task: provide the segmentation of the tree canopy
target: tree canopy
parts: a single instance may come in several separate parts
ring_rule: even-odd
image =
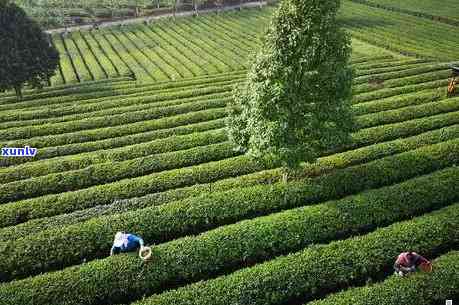
[[[339,25],[336,17],[340,4],[340,0],[284,0],[273,16],[258,52],[252,59],[252,65],[244,84],[235,90],[234,101],[229,105],[228,128],[229,137],[241,150],[246,151],[252,156],[290,168],[296,168],[302,161],[313,162],[322,151],[347,143],[354,124],[350,106],[352,91],[352,70],[349,65],[351,49],[350,38]]]
[[[59,54],[52,44],[46,33],[43,32],[37,23],[28,17],[22,8],[7,0],[0,0],[0,91],[15,89],[19,99],[22,97],[21,91],[23,86],[27,83],[34,87],[40,87],[54,75],[59,61]]]

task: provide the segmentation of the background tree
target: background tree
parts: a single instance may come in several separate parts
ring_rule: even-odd
[[[113,19],[116,15],[117,11],[119,11],[120,10],[122,5],[120,0],[105,0],[102,2],[104,7],[109,9],[110,11],[110,18]]]
[[[141,13],[141,9],[143,5],[143,1],[139,0],[130,0],[126,2],[126,6],[134,8],[134,17],[139,17]]]
[[[39,87],[48,81],[55,73],[59,60],[59,55],[56,49],[52,45],[46,33],[42,32],[38,24],[26,16],[25,11],[7,0],[0,0],[0,91],[14,89],[19,99],[22,99],[22,89],[25,83],[27,83],[34,87]]]
[[[283,167],[287,170],[297,168],[301,161],[313,162],[322,151],[342,145],[348,141],[353,127],[353,119],[350,108],[352,77],[352,70],[349,66],[349,61],[351,49],[349,36],[338,25],[336,15],[340,5],[340,0],[284,0],[272,18],[258,54],[252,58],[253,63],[245,83],[235,91],[234,101],[229,105],[228,128],[229,137],[236,144],[238,149],[248,152],[251,156]]]

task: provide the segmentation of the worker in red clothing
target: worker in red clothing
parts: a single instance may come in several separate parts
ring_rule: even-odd
[[[422,256],[414,252],[402,252],[397,258],[394,265],[395,273],[400,276],[404,276],[410,273],[415,272],[417,267],[421,266],[423,270],[431,270],[431,262]]]

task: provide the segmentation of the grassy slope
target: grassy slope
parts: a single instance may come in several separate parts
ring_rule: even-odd
[[[238,72],[150,85],[121,80],[48,88],[39,93],[27,92],[25,101],[18,103],[8,94],[0,95],[1,145],[39,144],[39,151],[47,153],[39,160],[0,160],[0,177],[8,182],[0,186],[0,225],[7,238],[0,239],[3,258],[0,264],[0,281],[27,278],[0,284],[0,304],[107,304],[113,301],[126,303],[166,290],[141,304],[205,304],[206,294],[224,304],[243,303],[247,296],[253,304],[277,304],[296,297],[300,303],[330,291],[364,283],[369,276],[381,280],[397,252],[407,245],[435,256],[457,248],[457,219],[447,217],[459,211],[456,188],[459,113],[456,99],[446,100],[444,94],[448,72],[443,64],[427,63],[399,56],[364,42],[383,33],[394,51],[411,50],[412,46],[395,37],[405,18],[354,4],[343,10],[344,19],[359,39],[353,38],[353,62],[356,68],[354,110],[358,116],[358,128],[353,135],[353,144],[341,151],[329,152],[314,165],[305,165],[305,176],[311,178],[283,186],[271,183],[280,180],[278,169],[267,170],[240,156],[233,157],[221,131],[225,114],[223,107],[233,84],[243,73]],[[105,62],[121,63],[121,57],[141,70],[154,57],[160,61],[179,59],[180,64],[158,67],[167,73],[202,75],[242,69],[235,57],[256,47],[256,29],[267,20],[267,12],[253,10],[179,21],[174,27],[165,21],[154,27],[137,26],[125,29],[121,39],[111,36],[105,45],[117,44],[107,55]],[[158,268],[153,264],[144,269],[134,254],[105,259],[113,232],[126,226],[158,243]],[[425,43],[433,24],[415,19],[423,26],[412,30],[423,44],[415,48],[423,54],[445,54]],[[422,215],[426,216],[394,225],[363,236],[309,249],[308,243],[332,242]],[[320,263],[327,257],[337,257],[328,266],[315,272],[301,261],[302,256]],[[308,242],[292,246],[304,232],[315,237]],[[355,266],[353,275],[340,270],[343,260]],[[368,25],[363,18],[372,15],[385,26]],[[289,227],[270,236],[267,232],[288,223]],[[210,31],[209,24],[226,30],[204,35]],[[303,282],[291,277],[289,269],[304,277]],[[220,275],[226,276],[184,287],[200,279],[207,280]],[[437,237],[434,243],[424,241],[426,234]],[[338,207],[343,208],[342,219],[333,215]],[[453,205],[439,213],[426,214],[447,205]],[[129,282],[118,279],[119,272],[125,272]],[[384,82],[377,86],[370,82],[376,77]],[[296,254],[283,258],[278,255],[301,250]],[[330,274],[335,282],[334,286],[326,286]],[[259,277],[257,272],[269,272],[269,278]],[[406,237],[406,228],[419,238]],[[115,51],[131,49],[116,58]],[[445,48],[453,47],[455,35]],[[365,257],[364,263],[350,257]],[[364,256],[372,251],[378,258]],[[352,202],[356,208],[352,209],[344,202]],[[193,31],[185,26],[193,21]],[[300,215],[307,215],[308,221],[302,221]],[[250,268],[256,262],[269,262]],[[214,266],[211,261],[216,257],[220,259]],[[301,208],[318,202],[322,205]],[[226,47],[219,50],[217,46],[220,42]],[[157,37],[153,44],[147,37]],[[183,286],[175,292],[168,289]],[[355,197],[343,197],[361,192]],[[337,199],[336,206],[329,199]]]
[[[426,57],[448,61],[459,61],[459,56],[456,48],[459,41],[459,33],[456,26],[446,24],[423,18],[373,7],[349,1],[343,1],[343,7],[341,11],[342,19],[350,33],[355,37],[376,45],[398,52],[414,55],[421,57]]]
[[[248,56],[258,46],[258,38],[268,21],[273,8],[267,7],[262,10],[250,9],[240,12],[234,11],[218,15],[212,14],[200,16],[199,18],[186,17],[178,18],[174,23],[167,20],[159,21],[150,26],[141,24],[126,26],[121,29],[115,28],[108,30],[95,31],[92,35],[98,38],[103,51],[99,61],[91,65],[93,72],[97,79],[104,76],[96,72],[102,69],[99,65],[105,62],[111,62],[121,67],[127,64],[131,70],[135,72],[140,82],[163,81],[168,80],[172,77],[176,79],[210,73],[223,72],[245,68]],[[354,39],[355,57],[381,55],[387,55],[391,53],[382,49]],[[84,55],[88,52],[88,59],[93,57],[93,53],[101,51],[93,44],[88,46],[84,40],[71,40],[73,34],[63,40],[68,41],[70,46],[81,44],[80,48]],[[73,57],[63,57],[63,68],[64,78],[71,80],[74,75],[69,59]],[[83,63],[75,60],[73,64],[78,72],[87,70]],[[60,43],[60,37],[55,34],[54,39]],[[87,37],[87,32],[81,32]]]
[[[121,67],[126,65],[135,72],[140,82],[161,81],[199,75],[230,71],[244,68],[248,55],[258,46],[258,37],[263,31],[273,10],[270,6],[260,10],[255,9],[227,12],[221,15],[210,14],[194,18],[190,17],[178,18],[175,24],[167,20],[158,21],[149,26],[141,24],[98,31],[91,35],[97,36],[104,51],[100,61],[111,62]],[[391,53],[373,45],[378,45],[397,54],[403,53],[441,60],[458,61],[456,49],[459,39],[456,31],[457,27],[414,16],[372,7],[344,0],[341,17],[347,28],[354,37],[354,56],[382,55]],[[72,80],[73,74],[68,62],[62,62],[64,79]],[[73,63],[78,73],[86,67],[77,61]],[[93,74],[98,75],[97,70],[101,69],[96,62]],[[82,52],[89,52],[85,44],[81,48]],[[362,41],[371,42],[371,46]],[[80,40],[76,43],[84,43]]]
[[[4,280],[31,276],[23,281],[0,284],[0,297],[13,293],[20,304],[30,304],[28,290],[41,297],[33,300],[34,304],[56,303],[49,298],[60,294],[42,294],[39,287],[52,276],[55,283],[50,291],[56,291],[74,280],[65,276],[87,277],[79,274],[81,258],[93,260],[87,268],[111,262],[104,259],[108,245],[94,227],[104,228],[104,236],[110,236],[116,228],[103,222],[113,218],[118,227],[123,223],[134,230],[140,230],[144,217],[151,220],[157,204],[172,220],[184,218],[184,231],[165,233],[173,227],[164,226],[158,239],[159,244],[185,235],[205,232],[212,228],[222,227],[238,221],[267,214],[271,210],[262,211],[255,206],[253,212],[238,212],[232,216],[232,209],[222,208],[229,213],[227,217],[217,211],[208,221],[216,202],[229,204],[235,208],[230,191],[240,195],[243,209],[248,207],[245,195],[251,188],[239,191],[233,187],[247,187],[278,178],[277,170],[260,172],[261,168],[240,157],[228,158],[225,137],[204,132],[222,127],[221,123],[201,129],[195,135],[176,138],[174,130],[158,142],[156,134],[162,123],[169,124],[171,117],[185,118],[198,113],[202,104],[209,113],[215,112],[205,98],[207,88],[212,88],[214,80],[239,79],[238,73],[198,79],[192,81],[135,87],[129,82],[108,84],[113,90],[97,90],[108,87],[106,83],[89,86],[50,89],[28,96],[26,101],[18,103],[6,96],[0,100],[0,115],[7,119],[0,132],[17,143],[40,143],[40,136],[48,141],[40,151],[47,151],[50,157],[20,165],[11,164],[0,171],[9,182],[0,188],[2,198],[11,198],[13,202],[0,205],[3,219],[13,212],[12,222],[25,222],[16,228],[26,236],[0,243],[8,253],[3,261],[6,265],[0,268]],[[331,154],[309,169],[307,174],[325,179],[312,189],[308,198],[317,192],[322,195],[313,200],[319,202],[416,177],[454,164],[457,145],[458,110],[454,100],[445,100],[442,87],[446,77],[444,65],[378,55],[377,49],[355,40],[358,47],[353,60],[356,70],[354,107],[361,130],[354,134],[355,143],[340,154]],[[326,181],[335,179],[339,189],[341,172],[365,183],[353,191],[347,188],[327,197],[320,183],[330,188],[331,194],[338,190]],[[109,270],[105,267],[107,280],[103,280],[126,301],[137,300],[139,291],[148,295],[155,291],[145,286],[131,294],[115,285],[109,278]],[[126,202],[130,207],[102,214],[103,206],[85,209],[101,203],[109,207],[114,199],[147,196],[136,203]],[[71,285],[87,297],[81,304],[98,304],[97,299],[111,300],[106,294],[83,292],[89,288],[84,281]],[[79,236],[79,242],[88,246],[79,254],[68,247],[71,236]],[[176,219],[184,204],[198,207],[192,219],[187,220],[187,212]],[[396,172],[378,177],[368,176],[371,171],[387,170],[390,164],[396,164]],[[80,220],[68,221],[59,216],[67,211],[79,211]],[[376,76],[384,82],[381,89],[373,87],[368,82]],[[194,132],[187,118],[176,122],[180,128],[190,128],[189,134]],[[229,97],[220,93],[213,94],[217,105]],[[35,197],[22,201],[14,201],[20,188],[26,197]],[[15,249],[22,249],[21,243],[28,244],[29,254],[20,254]],[[391,222],[406,219],[396,210]],[[57,269],[62,271],[34,277],[30,275]],[[62,237],[46,247],[49,235]],[[288,210],[308,203],[300,202],[279,209]],[[91,270],[96,285],[103,274]],[[16,235],[14,226],[2,229],[11,236]],[[277,252],[264,254],[267,260],[276,258]],[[145,229],[142,234],[146,236],[160,230]],[[186,277],[186,283],[195,282],[195,276]],[[423,92],[409,92],[425,85]],[[120,118],[134,123],[120,125]],[[38,251],[45,257],[29,256]],[[204,273],[200,278],[206,279],[213,273]],[[444,196],[442,206],[451,202]],[[108,174],[112,183],[102,180]],[[56,215],[47,222],[45,215]],[[167,281],[159,291],[169,288]],[[44,245],[49,251],[36,250]],[[21,270],[11,267],[15,264],[21,265]],[[59,257],[64,248],[68,255]],[[77,192],[63,192],[69,187]],[[202,198],[192,198],[204,191]],[[28,224],[27,217],[37,220]],[[108,151],[111,144],[118,149]],[[321,219],[314,216],[314,220],[321,224]],[[36,264],[35,259],[47,263]],[[199,253],[195,259],[204,259]],[[204,123],[212,118],[203,117]],[[432,203],[424,196],[427,205]],[[43,225],[42,230],[33,224]],[[153,130],[143,130],[150,125]],[[415,213],[428,212],[430,208]],[[66,148],[67,141],[73,145]],[[208,188],[216,190],[209,194]]]

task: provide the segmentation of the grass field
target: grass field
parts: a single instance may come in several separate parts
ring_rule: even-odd
[[[459,97],[445,98],[450,73],[448,63],[459,59],[453,48],[459,36],[441,36],[439,29],[450,25],[346,1],[340,17],[353,37],[352,65],[355,69],[352,108],[357,120],[351,143],[342,149],[325,152],[315,164],[302,164],[303,169],[286,184],[278,168],[266,168],[234,150],[225,132],[226,103],[231,100],[233,87],[245,79],[247,57],[258,45],[257,40],[273,9],[247,10],[133,26],[74,33],[67,37],[54,36],[54,43],[61,52],[60,74],[53,79],[53,86],[38,91],[26,90],[22,101],[17,101],[12,93],[0,94],[0,147],[20,147],[28,145],[39,149],[35,158],[0,158],[0,305],[29,305],[188,304],[198,305],[258,304],[278,305],[291,304],[436,304],[459,297],[459,252]],[[153,248],[153,261],[143,265],[135,253],[108,257],[113,236],[119,230],[139,233]],[[434,272],[402,279],[391,276],[395,256],[408,248],[434,260]],[[418,24],[403,36],[395,31],[410,20]],[[139,80],[135,81],[128,76],[134,71]],[[438,42],[435,48],[429,38]]]

